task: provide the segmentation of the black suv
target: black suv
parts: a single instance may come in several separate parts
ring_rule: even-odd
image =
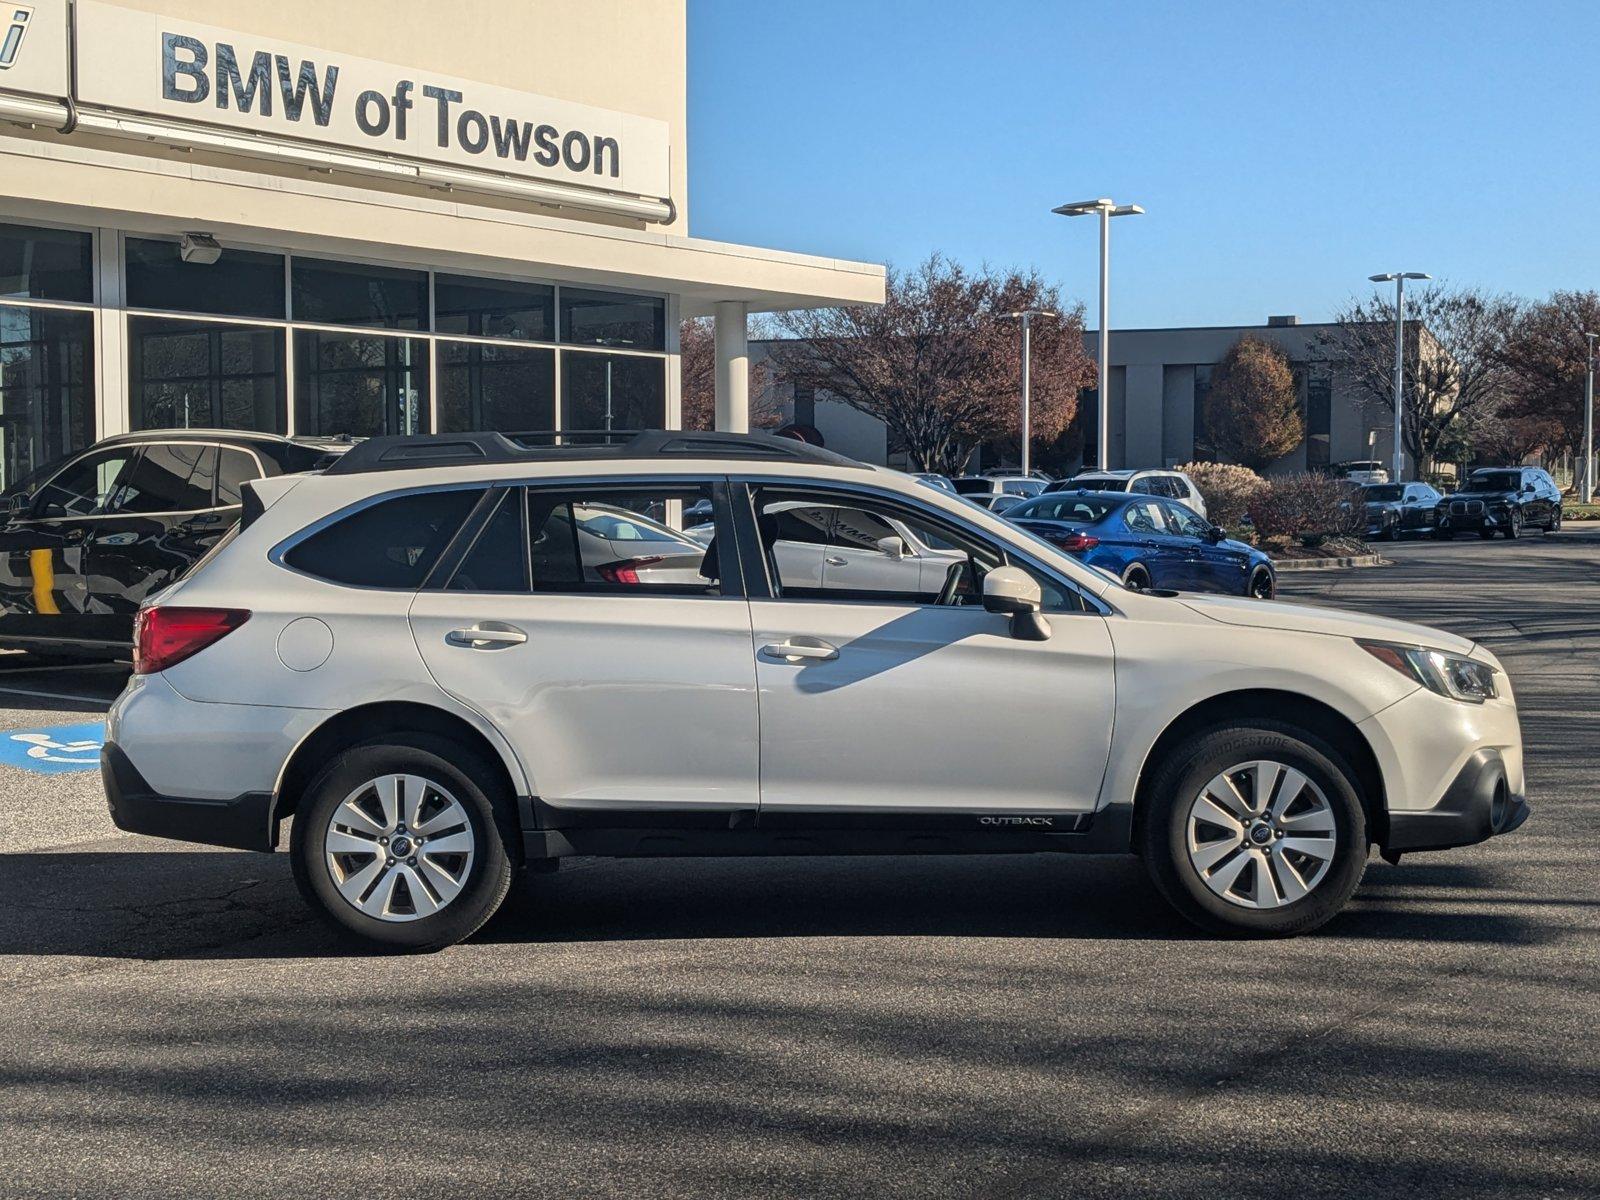
[[[0,647],[97,657],[122,657],[131,649],[134,616],[143,601],[181,576],[235,524],[241,511],[241,486],[247,480],[307,470],[329,459],[333,446],[241,431],[162,430],[118,435],[35,471],[0,498]]]
[[[1508,538],[1516,538],[1527,528],[1540,528],[1547,532],[1559,529],[1561,522],[1561,492],[1547,472],[1536,467],[1498,467],[1473,470],[1462,489],[1444,498],[1437,506],[1436,537],[1449,539],[1459,532],[1474,531],[1487,540],[1499,532]]]

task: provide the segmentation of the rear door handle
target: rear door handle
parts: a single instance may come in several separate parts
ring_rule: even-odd
[[[445,635],[448,644],[469,648],[482,649],[527,643],[527,635],[520,630],[510,627],[474,627],[452,630]]]
[[[839,652],[837,647],[820,639],[807,637],[792,637],[781,642],[769,644],[762,647],[761,653],[768,658],[792,662],[808,659],[819,660],[830,660],[838,658]]]

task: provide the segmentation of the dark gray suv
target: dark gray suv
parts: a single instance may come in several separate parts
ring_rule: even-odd
[[[1492,538],[1496,532],[1514,540],[1527,528],[1538,528],[1550,533],[1560,528],[1562,515],[1560,491],[1549,474],[1540,467],[1508,467],[1480,468],[1471,472],[1462,488],[1438,502],[1435,536],[1447,539],[1459,532],[1475,531],[1484,539]]]

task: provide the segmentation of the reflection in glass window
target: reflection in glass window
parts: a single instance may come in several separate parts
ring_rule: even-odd
[[[36,469],[91,443],[95,437],[93,367],[93,319],[90,313],[0,305],[0,488],[11,488]]]
[[[720,551],[666,525],[663,520],[671,501],[678,501],[684,509],[711,498],[706,487],[689,486],[624,493],[605,490],[582,493],[530,489],[527,506],[531,543],[532,585],[535,591],[700,595],[719,591]]]
[[[428,344],[420,339],[298,329],[295,333],[295,397],[297,434],[308,436],[369,436],[428,432]]]
[[[567,343],[644,350],[663,350],[665,345],[665,302],[659,298],[597,292],[563,286],[560,296],[562,341]]]
[[[562,356],[562,409],[560,425],[563,430],[610,431],[661,429],[665,424],[665,380],[663,359],[637,356],[566,352]]]
[[[285,433],[285,335],[283,329],[210,323],[151,317],[128,317],[130,380],[132,428],[223,428]]]
[[[306,538],[287,552],[284,560],[293,568],[326,580],[351,586],[415,589],[419,587],[482,494],[479,490],[464,489],[406,494],[366,507]]]
[[[497,430],[508,432],[548,431],[555,428],[555,354],[552,350],[477,343],[440,341],[438,347],[439,416],[441,431]]]
[[[212,508],[217,456],[216,445],[204,443],[160,443],[146,446],[128,478],[114,497],[108,511],[119,513],[145,514],[191,512]]]
[[[282,319],[285,315],[284,256],[225,247],[217,262],[207,265],[183,262],[176,242],[131,238],[125,240],[127,301],[130,307],[231,316]]]
[[[427,275],[424,271],[300,258],[296,257],[293,264],[293,314],[295,321],[330,324],[361,325],[397,329],[416,330],[425,329],[428,300]]]
[[[80,516],[102,512],[137,453],[136,449],[118,448],[85,455],[62,470],[42,486],[34,501],[33,515],[43,517]]]
[[[88,233],[29,227],[0,223],[0,298],[24,298],[40,300],[93,302],[92,238]]]
[[[236,448],[221,447],[217,487],[217,503],[220,508],[242,504],[242,485],[261,476],[261,467],[254,455]]]
[[[554,287],[520,282],[437,274],[434,283],[435,332],[515,340],[554,341]]]

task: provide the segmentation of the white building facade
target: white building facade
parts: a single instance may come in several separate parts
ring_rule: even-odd
[[[321,436],[467,430],[574,431],[678,427],[680,412],[677,330],[681,317],[718,318],[719,427],[747,424],[746,319],[751,312],[882,301],[882,267],[690,238],[684,0],[486,0],[445,10],[414,0],[283,0],[268,6],[249,0],[33,0],[0,8],[0,487],[57,456],[117,431],[155,427],[222,427]]]

